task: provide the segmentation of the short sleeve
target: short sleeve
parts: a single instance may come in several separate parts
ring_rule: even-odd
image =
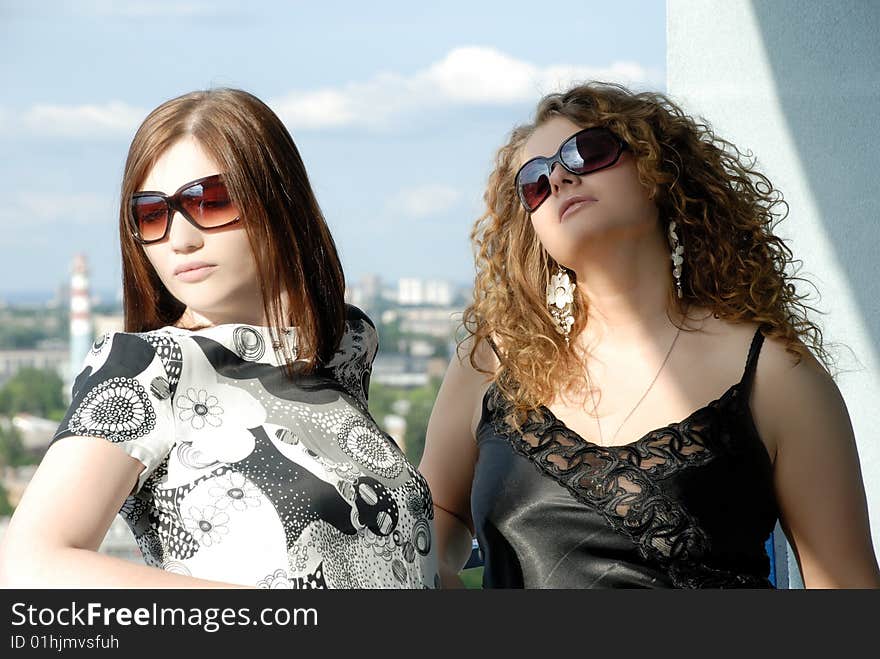
[[[346,326],[339,347],[327,366],[335,380],[339,382],[365,411],[368,406],[369,387],[373,364],[378,348],[378,336],[373,322],[363,311],[352,305],[346,305]]]
[[[157,349],[161,344],[136,334],[118,332],[104,335],[94,342],[72,387],[71,403],[51,443],[70,436],[85,436],[100,437],[118,445],[127,453],[146,465],[139,477],[135,492],[140,490],[148,478],[164,460],[174,444],[174,422],[172,401],[176,379],[170,380],[163,356],[168,353],[167,346],[160,355]]]

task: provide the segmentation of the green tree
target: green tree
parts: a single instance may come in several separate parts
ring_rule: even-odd
[[[396,319],[387,323],[380,323],[377,327],[380,354],[399,354],[405,352],[406,348],[406,339],[409,335],[404,334],[400,327],[400,320]]]
[[[425,438],[428,423],[441,383],[441,378],[432,378],[427,385],[411,390],[408,399],[410,403],[410,408],[406,416],[406,427],[405,438],[407,458],[416,466],[420,461],[424,450]]]
[[[14,510],[8,498],[8,494],[5,488],[0,481],[0,516],[11,516]]]
[[[11,426],[7,429],[0,425],[0,467],[5,466],[9,466],[14,467],[37,463],[40,460],[26,451],[20,436],[17,430]]]
[[[384,419],[386,415],[394,413],[394,403],[403,400],[408,402],[408,410],[404,416],[406,423],[405,440],[405,452],[410,462],[417,465],[423,453],[427,426],[442,379],[434,377],[427,385],[413,389],[391,387],[375,383],[371,383],[369,403],[370,413],[379,426],[384,428]]]
[[[384,417],[389,414],[393,413],[392,404],[397,400],[402,397],[401,390],[374,382],[370,382],[369,397],[368,401],[370,413],[379,426],[383,426],[384,422]]]
[[[68,328],[69,324],[67,309],[63,307],[55,309],[37,308],[25,308],[13,306],[0,310],[0,349],[32,349],[37,347],[41,341],[48,339],[67,339],[69,334]]]
[[[35,328],[16,326],[7,326],[5,327],[0,327],[0,348],[7,349],[32,349],[36,348],[39,342],[47,338],[51,338],[49,334],[40,328]]]
[[[23,412],[59,421],[63,418],[66,408],[63,393],[63,383],[60,377],[54,371],[42,370],[31,368],[23,368],[0,389],[0,413],[11,416]]]

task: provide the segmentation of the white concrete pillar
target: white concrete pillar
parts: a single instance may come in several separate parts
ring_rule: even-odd
[[[720,136],[757,155],[759,167],[784,194],[790,206],[790,216],[776,229],[803,263],[803,273],[816,284],[823,298],[816,305],[828,314],[817,319],[828,342],[842,344],[835,352],[843,372],[836,378],[849,410],[859,449],[875,549],[880,549],[880,369],[877,346],[880,342],[880,308],[876,296],[877,254],[880,243],[880,196],[877,173],[880,136],[877,124],[880,108],[880,3],[871,1],[775,0],[667,0],[667,93],[689,113],[704,116]]]

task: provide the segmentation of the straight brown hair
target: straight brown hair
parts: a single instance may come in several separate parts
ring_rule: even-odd
[[[142,185],[153,165],[167,149],[185,137],[194,137],[220,168],[231,198],[239,210],[257,264],[263,307],[274,339],[280,342],[289,374],[296,358],[298,371],[310,371],[319,363],[329,361],[340,343],[345,324],[344,277],[336,246],[313,192],[302,159],[289,133],[275,113],[254,95],[238,89],[221,88],[188,93],[165,102],[150,113],[138,129],[129,150],[122,183],[119,222],[122,264],[124,321],[126,332],[144,332],[176,323],[186,307],[166,289],[131,232],[129,199]],[[297,326],[295,355],[280,336],[290,326]],[[282,294],[289,297],[288,317],[284,317]]]

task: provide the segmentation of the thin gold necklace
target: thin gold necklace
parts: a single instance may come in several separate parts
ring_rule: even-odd
[[[650,391],[655,383],[667,362],[676,344],[678,338],[681,332],[681,327],[678,327],[677,331],[660,367],[646,390],[619,426],[609,442],[613,443],[621,429],[629,419]],[[596,414],[596,420],[600,441],[600,445],[605,446],[601,425],[598,414],[592,384],[592,379],[587,365],[586,368],[591,399],[593,403],[593,413]]]

